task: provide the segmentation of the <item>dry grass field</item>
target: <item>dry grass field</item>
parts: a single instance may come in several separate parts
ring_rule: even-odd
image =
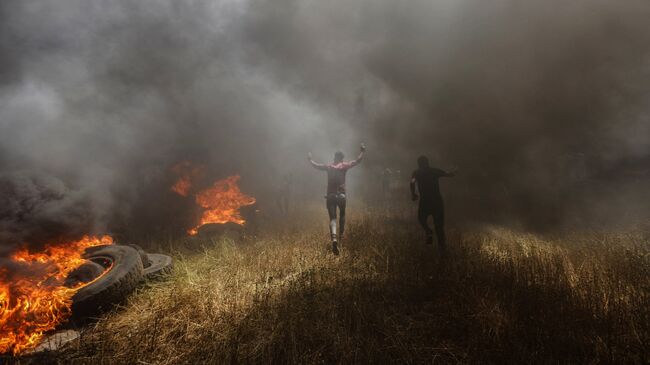
[[[650,357],[650,234],[642,229],[617,233],[579,233],[545,237],[489,226],[471,231],[450,230],[450,257],[440,260],[434,247],[423,244],[421,233],[410,218],[358,213],[350,217],[348,233],[339,258],[329,253],[323,214],[309,214],[290,223],[261,223],[254,234],[219,235],[156,243],[162,251],[170,252],[176,259],[174,274],[166,281],[147,283],[119,309],[100,318],[75,344],[48,359],[64,364],[323,363],[648,363]]]

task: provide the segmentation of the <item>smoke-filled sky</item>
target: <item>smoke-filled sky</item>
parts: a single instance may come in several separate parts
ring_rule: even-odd
[[[337,148],[354,157],[359,141],[368,143],[367,160],[357,174],[349,177],[352,188],[369,183],[384,166],[410,171],[418,154],[427,153],[435,166],[459,166],[460,176],[444,185],[462,209],[457,214],[475,217],[475,211],[508,210],[510,218],[533,221],[545,214],[563,218],[565,197],[587,191],[580,203],[596,210],[638,215],[648,211],[622,209],[646,196],[650,155],[650,7],[648,0],[525,0],[424,0],[408,1],[376,0],[202,0],[186,1],[164,0],[63,0],[52,2],[33,0],[2,0],[0,8],[0,236],[5,242],[48,239],[65,231],[104,231],[116,219],[137,221],[138,207],[166,204],[170,165],[185,159],[206,164],[215,179],[239,172],[245,188],[254,195],[272,194],[274,181],[291,172],[297,182],[320,194],[324,178],[307,166],[304,155],[311,150],[319,160],[329,161]],[[537,202],[556,201],[551,209]]]

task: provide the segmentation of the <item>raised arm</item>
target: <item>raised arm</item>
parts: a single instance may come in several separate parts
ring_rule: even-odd
[[[454,167],[449,170],[445,171],[442,171],[445,173],[441,176],[446,177],[454,177],[456,174],[458,170],[458,168],[456,167]]]
[[[360,147],[360,151],[358,156],[356,159],[349,162],[348,161],[349,167],[353,167],[359,164],[362,160],[363,159],[366,148],[365,144],[361,142]]]
[[[327,166],[324,164],[318,163],[313,160],[313,157],[311,152],[309,152],[308,155],[308,160],[314,168],[318,169],[319,170],[327,170]]]
[[[449,170],[443,170],[438,168],[434,168],[432,169],[437,177],[454,177],[456,174],[458,170],[459,169],[455,167]]]

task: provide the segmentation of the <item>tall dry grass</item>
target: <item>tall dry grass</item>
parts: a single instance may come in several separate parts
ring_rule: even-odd
[[[78,342],[49,359],[68,364],[328,363],[646,363],[650,360],[650,246],[648,232],[566,234],[560,237],[542,237],[489,226],[470,232],[449,232],[451,255],[442,262],[433,246],[424,245],[420,231],[409,218],[365,214],[352,217],[340,258],[328,252],[325,223],[314,217],[293,219],[292,223],[261,224],[256,234],[233,238],[218,236],[169,242],[161,246],[176,257],[175,271],[168,281],[145,284],[123,307],[101,318]]]

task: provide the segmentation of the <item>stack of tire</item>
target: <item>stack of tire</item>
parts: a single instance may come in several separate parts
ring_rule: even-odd
[[[85,257],[88,260],[83,269],[89,277],[97,277],[103,273],[103,275],[77,291],[73,297],[72,311],[73,317],[79,319],[104,311],[121,302],[144,280],[154,280],[163,277],[172,271],[172,258],[166,255],[147,253],[136,245],[103,245],[92,247],[86,250]]]

